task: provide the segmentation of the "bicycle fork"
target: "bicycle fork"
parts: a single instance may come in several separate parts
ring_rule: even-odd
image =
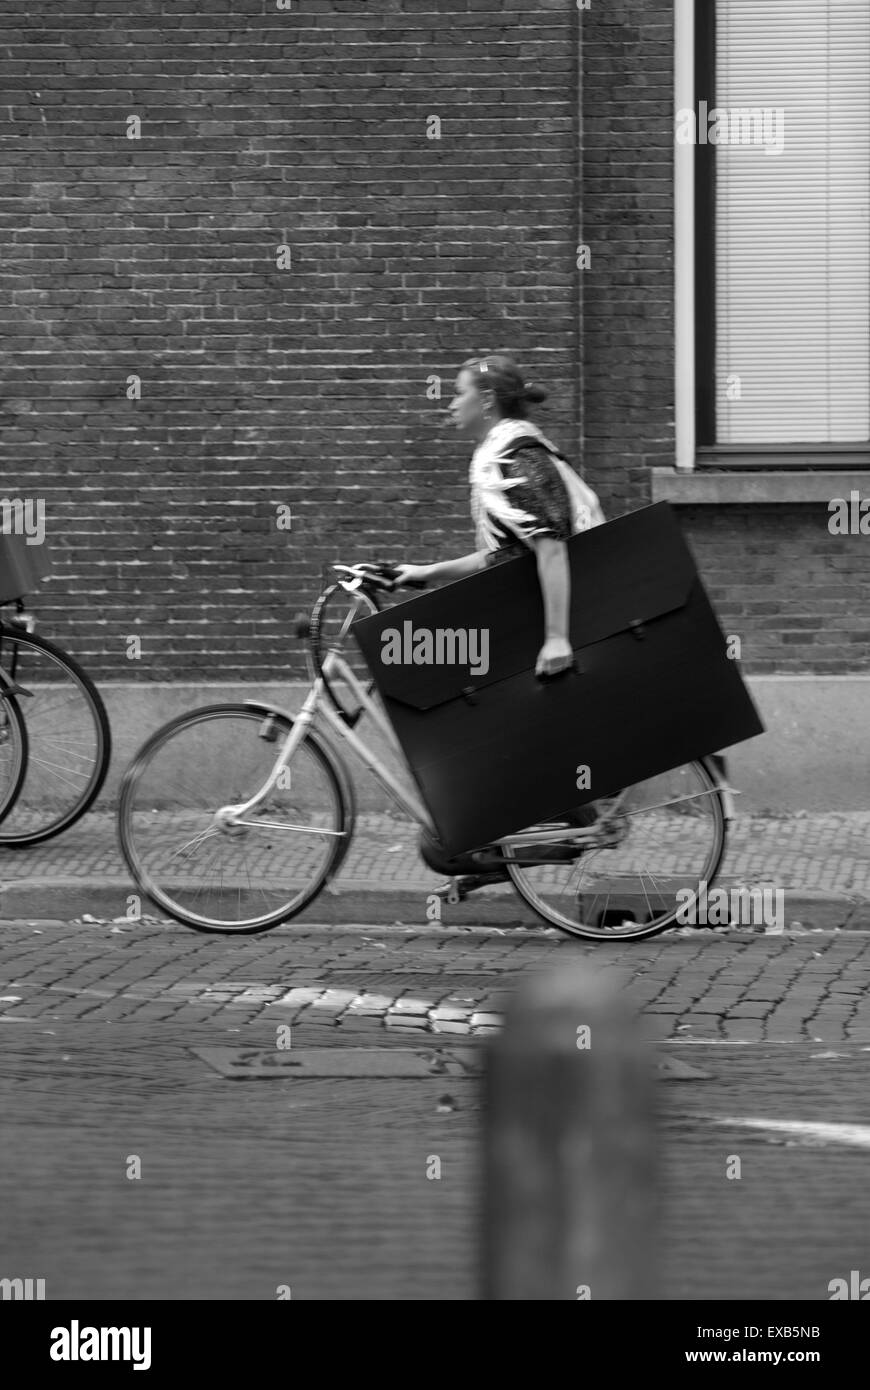
[[[298,714],[294,716],[292,727],[265,782],[253,796],[243,803],[221,807],[215,812],[214,819],[216,825],[227,833],[232,834],[249,825],[261,828],[287,829],[286,824],[272,823],[265,820],[249,821],[245,818],[267,798],[278,782],[282,771],[306,737],[314,716],[323,688],[323,679],[318,676]],[[311,827],[295,826],[295,830],[312,834],[341,836],[343,832]],[[263,731],[276,716],[267,713],[264,717]],[[270,733],[265,732],[264,736],[268,738]]]

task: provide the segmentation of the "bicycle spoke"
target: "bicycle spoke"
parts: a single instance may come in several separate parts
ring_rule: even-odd
[[[700,764],[691,764],[597,802],[598,820],[588,827],[581,843],[574,826],[564,825],[563,832],[542,836],[542,843],[572,846],[578,851],[570,866],[542,858],[536,865],[523,864],[524,850],[516,836],[502,844],[513,846],[512,854],[506,849],[509,873],[520,893],[543,918],[576,935],[600,939],[625,939],[653,934],[675,921],[679,901],[677,891],[688,888],[696,892],[698,881],[714,877],[724,845],[724,821],[719,790]],[[523,833],[526,859],[535,829]]]

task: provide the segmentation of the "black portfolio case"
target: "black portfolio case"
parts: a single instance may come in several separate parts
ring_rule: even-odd
[[[735,661],[727,657],[724,637],[670,505],[660,502],[573,537],[567,543],[571,574],[570,638],[578,671],[542,683],[533,672],[544,637],[543,607],[535,557],[532,553],[403,602],[378,615],[356,621],[352,630],[371,670],[406,758],[447,853],[455,855],[764,731]],[[381,655],[399,638],[391,654],[413,655],[416,638],[425,633],[443,636],[442,664],[385,663]],[[461,653],[449,633],[488,632],[487,670],[451,663]],[[590,787],[578,790],[578,766],[590,767]]]

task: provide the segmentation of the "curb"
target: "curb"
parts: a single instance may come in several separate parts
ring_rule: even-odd
[[[401,885],[373,889],[370,881],[357,883],[349,879],[338,891],[323,890],[307,909],[292,919],[292,923],[342,925],[349,921],[366,925],[390,925],[397,922],[406,927],[437,930],[444,926],[474,925],[535,928],[544,924],[513,892],[477,892],[457,905],[441,904],[441,923],[426,920],[427,899],[432,892],[431,885]],[[0,886],[0,920],[38,919],[70,921],[88,914],[94,918],[111,920],[128,916],[128,899],[139,891],[133,885],[116,879],[44,878],[36,880],[11,882]],[[164,911],[143,897],[140,912],[147,917],[168,917]]]
[[[397,923],[412,928],[437,930],[439,926],[478,926],[538,928],[545,924],[510,890],[479,890],[458,905],[441,904],[441,924],[426,920],[427,899],[432,892],[431,885],[400,884],[374,889],[369,881],[346,880],[337,891],[324,890],[306,910],[291,920],[295,923],[386,925]],[[133,885],[118,879],[41,878],[28,881],[13,881],[0,886],[0,920],[38,919],[70,921],[85,915],[110,920],[128,916],[128,898],[137,892]],[[870,900],[806,890],[787,894],[786,935],[796,923],[804,929],[870,931]],[[166,915],[147,900],[142,901],[143,916]],[[745,929],[754,934],[763,934],[763,928],[748,924]]]

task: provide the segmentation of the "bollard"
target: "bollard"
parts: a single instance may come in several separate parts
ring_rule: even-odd
[[[524,981],[505,1012],[504,1028],[488,1049],[484,1087],[484,1171],[481,1296],[487,1300],[643,1299],[656,1297],[655,1244],[655,1131],[653,1065],[648,1047],[641,1039],[637,1014],[618,987],[587,962],[534,976]]]

